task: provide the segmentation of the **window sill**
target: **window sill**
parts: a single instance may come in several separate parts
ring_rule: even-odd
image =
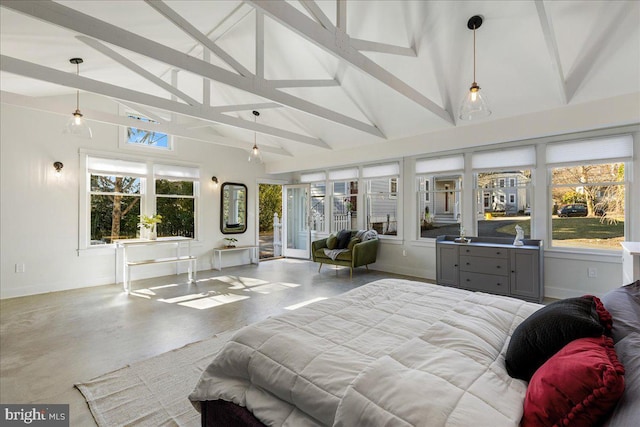
[[[545,248],[544,253],[545,258],[568,259],[588,261],[599,262],[603,262],[622,263],[622,257],[621,259],[622,250],[617,250],[605,251],[601,250],[572,248],[573,249]]]

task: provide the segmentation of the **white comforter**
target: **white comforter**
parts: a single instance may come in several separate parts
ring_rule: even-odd
[[[541,306],[514,299],[399,279],[385,279],[361,287],[347,293],[247,327],[238,332],[208,367],[190,398],[198,408],[198,401],[223,399],[246,407],[266,425],[303,426],[467,426],[471,425],[518,426],[527,383],[509,377],[504,366],[504,356],[510,336],[517,325]]]

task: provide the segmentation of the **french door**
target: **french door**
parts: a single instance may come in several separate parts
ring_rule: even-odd
[[[309,184],[300,184],[298,185],[284,185],[283,190],[283,255],[286,257],[309,259],[310,257],[311,236],[309,224],[310,199],[309,194]]]

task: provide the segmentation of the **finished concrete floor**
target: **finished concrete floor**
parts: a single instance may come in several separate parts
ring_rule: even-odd
[[[375,280],[390,277],[402,277],[421,281],[425,280],[357,268],[350,280],[348,269],[325,265],[318,274],[318,263],[292,259],[276,259],[255,265],[232,267],[223,270],[199,272],[197,284],[188,285],[184,274],[134,281],[132,295],[125,294],[120,285],[109,285],[1,300],[0,305],[0,403],[17,403],[70,404],[70,426],[96,426],[94,420],[82,395],[73,385],[176,348],[285,312],[285,307],[321,297],[331,297]]]

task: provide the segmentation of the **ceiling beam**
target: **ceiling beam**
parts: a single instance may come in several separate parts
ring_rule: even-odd
[[[337,17],[336,15],[337,28],[347,34],[347,0],[336,0],[336,9]]]
[[[264,14],[260,11],[256,10],[255,21],[255,73],[256,77],[260,79],[264,79]]]
[[[189,104],[194,106],[201,105],[201,103],[179,90],[174,86],[166,82],[115,51],[98,41],[88,37],[79,35],[75,38],[101,53],[109,57],[137,74],[138,74],[166,91],[176,96]]]
[[[323,87],[340,86],[340,84],[337,80],[331,79],[302,79],[298,80],[268,80],[269,84],[276,88],[306,87]]]
[[[543,0],[535,0],[536,8],[544,36],[551,63],[555,76],[555,81],[559,89],[562,103],[566,105],[569,101],[569,97],[566,82],[562,68],[558,47],[553,28],[551,17],[546,11]]]
[[[0,55],[0,70],[19,75],[56,84],[79,89],[108,97],[141,104],[171,112],[227,125],[306,144],[327,149],[331,148],[322,140],[293,132],[260,124],[212,111],[212,109],[203,106],[197,107],[102,82],[24,61],[11,57]]]
[[[410,99],[450,124],[455,124],[451,114],[410,86],[351,46],[348,35],[340,30],[340,24],[335,32],[328,30],[282,0],[263,1],[253,0],[246,0],[257,9],[262,11],[274,19],[335,56],[340,58],[386,85],[398,93]],[[338,8],[346,8],[343,0],[338,0]],[[347,20],[341,17],[340,11],[337,18]]]
[[[251,76],[252,73],[216,44],[194,26],[167,5],[162,0],[145,0],[146,3],[183,31],[192,38],[208,49],[226,63],[237,72],[244,76]]]
[[[3,0],[2,6],[29,16],[126,49],[195,74],[259,96],[311,115],[386,139],[385,135],[378,128],[308,101],[270,87],[265,81],[254,77],[245,77],[140,36],[124,29],[92,17],[50,0]]]
[[[334,31],[335,27],[328,17],[327,17],[314,0],[300,0],[301,5],[315,18],[317,22],[325,28]]]
[[[277,108],[283,108],[279,103],[263,103],[241,104],[231,105],[211,107],[210,110],[217,113],[231,112],[242,111],[255,110],[259,110]]]
[[[252,141],[242,141],[206,132],[191,130],[179,125],[172,124],[147,122],[123,116],[108,113],[101,111],[82,108],[82,110],[86,119],[91,122],[99,122],[128,127],[133,127],[153,132],[160,132],[176,136],[213,144],[231,147],[248,151],[253,145]],[[68,116],[70,117],[74,108],[53,98],[30,97],[0,90],[0,98],[2,103],[30,109]],[[291,153],[281,148],[264,145],[260,145],[260,151],[291,157]]]
[[[417,57],[416,51],[410,47],[405,47],[377,42],[370,41],[359,39],[351,38],[350,41],[352,47],[360,51],[368,51],[413,57]]]

